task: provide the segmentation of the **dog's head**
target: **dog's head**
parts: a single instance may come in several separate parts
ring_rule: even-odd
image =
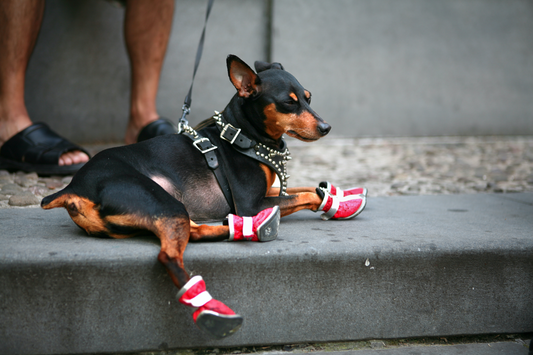
[[[328,134],[331,128],[310,106],[311,98],[311,93],[302,87],[300,83],[278,63],[255,62],[256,73],[249,66],[236,56],[230,55],[227,59],[228,76],[237,90],[237,95],[243,99],[243,105],[254,106],[255,111],[262,115],[265,131],[272,139],[278,140],[285,134],[303,141],[314,141]]]

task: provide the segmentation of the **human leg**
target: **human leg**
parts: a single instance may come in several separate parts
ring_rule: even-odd
[[[0,4],[0,58],[0,146],[16,134],[32,125],[32,121],[29,116],[24,101],[24,90],[25,74],[29,60],[35,44],[41,24],[44,10],[44,0],[2,0]],[[61,154],[58,165],[68,165],[86,162],[89,158],[85,153],[78,151],[73,151]]]
[[[156,99],[160,76],[170,34],[174,10],[174,0],[164,0],[153,2],[138,0],[128,0],[126,5],[125,26],[125,40],[131,67],[131,84],[130,117],[126,131],[125,140],[127,144],[136,143],[140,131],[143,127],[159,118],[156,107]]]

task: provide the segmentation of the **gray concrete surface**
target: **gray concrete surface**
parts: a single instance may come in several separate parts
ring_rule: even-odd
[[[336,126],[330,133],[347,136],[382,136],[523,134],[533,129],[533,106],[530,102],[533,92],[533,76],[525,74],[533,71],[533,48],[529,43],[530,34],[533,30],[533,3],[526,1],[462,0],[440,1],[412,0],[355,0],[322,1],[318,0],[277,0],[274,9],[273,58],[282,62],[313,92],[313,103],[317,111]]]
[[[271,58],[284,64],[313,94],[313,108],[333,125],[332,135],[352,137],[377,136],[533,134],[533,106],[530,101],[533,92],[533,50],[529,36],[533,31],[533,4],[527,0],[461,0],[439,1],[411,0],[335,0],[264,0],[260,1],[216,0],[209,24],[204,54],[195,85],[191,123],[198,123],[226,105],[234,91],[227,78],[225,60],[226,54],[235,53],[250,64],[255,60]],[[60,133],[79,143],[120,142],[123,138],[128,112],[129,69],[122,38],[123,11],[99,0],[67,1],[48,1],[41,34],[28,70],[26,101],[33,120],[48,122]],[[190,84],[196,48],[203,24],[205,1],[177,0],[174,25],[162,77],[158,103],[160,114],[172,118],[181,117],[181,105]],[[272,17],[267,11],[272,3]]]
[[[524,333],[533,331],[533,219],[533,193],[501,194],[379,197],[371,198],[363,214],[351,221],[322,221],[313,212],[302,212],[283,219],[278,240],[268,243],[210,243],[189,245],[185,255],[186,265],[191,272],[203,276],[212,295],[226,303],[246,318],[242,329],[232,337],[219,341],[206,338],[192,323],[189,312],[175,300],[176,290],[156,258],[159,248],[158,240],[148,237],[119,240],[86,237],[71,221],[64,210],[0,209],[0,354],[35,354],[132,351],[174,348],[236,346],[470,334]]]
[[[387,349],[358,350],[354,351],[330,352],[316,352],[312,355],[394,355],[480,355],[528,355],[528,350],[524,345],[512,342],[501,342],[499,343],[475,344],[470,344],[431,346],[413,346]]]

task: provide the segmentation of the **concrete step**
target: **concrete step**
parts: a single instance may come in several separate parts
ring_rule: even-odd
[[[375,349],[368,349],[348,351],[322,352],[313,352],[313,355],[528,355],[527,345],[514,342],[499,342],[495,343],[468,344],[448,345],[418,346],[411,346]],[[286,352],[270,353],[267,355],[286,355]]]
[[[210,339],[194,327],[189,311],[175,300],[177,290],[158,261],[159,242],[150,236],[119,240],[88,237],[74,225],[64,210],[0,209],[0,354],[42,354],[120,352],[175,348],[221,347],[296,343],[472,334],[521,333],[533,332],[533,193],[514,194],[492,194],[383,197],[370,198],[366,209],[358,218],[347,221],[323,221],[313,212],[301,212],[283,219],[278,240],[267,243],[214,243],[190,244],[185,255],[185,264],[192,273],[202,275],[211,294],[241,314],[245,320],[242,329],[231,337],[221,340]]]

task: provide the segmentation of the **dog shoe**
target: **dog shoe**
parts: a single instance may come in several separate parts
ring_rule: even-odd
[[[185,305],[196,309],[193,314],[193,319],[196,325],[202,330],[213,337],[221,339],[231,335],[239,329],[244,319],[239,315],[235,314],[231,309],[221,302],[212,298],[212,297],[206,290],[205,282],[201,276],[194,276],[182,287],[177,296],[179,302]]]
[[[228,223],[230,230],[229,241],[238,241],[242,240],[247,241],[259,241],[264,242],[273,240],[277,238],[279,224],[280,222],[280,211],[279,206],[274,206],[276,207],[266,209],[262,211],[254,217],[242,217],[231,214],[228,215]]]
[[[332,195],[343,197],[351,195],[360,195],[366,197],[368,192],[366,188],[362,187],[355,187],[345,190],[343,190],[337,187],[333,186],[330,182],[326,181],[324,181],[319,183],[319,188],[324,189]]]
[[[350,219],[356,216],[362,212],[366,205],[366,197],[359,195],[349,195],[341,197],[335,195],[331,195],[325,188],[320,189],[324,192],[324,197],[322,202],[317,211],[325,212],[321,216],[322,220],[337,219],[341,220]]]

